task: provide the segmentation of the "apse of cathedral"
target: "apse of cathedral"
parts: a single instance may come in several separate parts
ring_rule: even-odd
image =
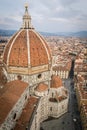
[[[6,46],[4,51],[3,62],[4,65],[3,70],[4,74],[7,78],[7,82],[4,86],[0,92],[0,130],[40,130],[40,124],[50,116],[51,117],[57,118],[67,112],[68,108],[68,101],[69,97],[67,89],[64,86],[59,76],[53,75],[52,74],[52,59],[49,47],[48,46],[46,41],[43,36],[42,36],[37,32],[36,31],[32,25],[31,21],[31,17],[28,11],[28,6],[29,5],[25,4],[25,12],[23,16],[23,24],[20,30],[13,35],[8,42]]]

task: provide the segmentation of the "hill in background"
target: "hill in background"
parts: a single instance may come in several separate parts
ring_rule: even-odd
[[[17,31],[15,30],[4,30],[0,29],[0,36],[11,36]]]
[[[56,33],[42,32],[38,32],[44,36],[58,36],[71,37],[76,37],[87,38],[87,31],[82,31],[78,32],[60,32]],[[11,36],[18,30],[4,30],[0,29],[0,36]]]

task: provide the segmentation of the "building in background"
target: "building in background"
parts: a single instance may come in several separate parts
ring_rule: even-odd
[[[80,113],[81,119],[83,130],[87,130],[87,46],[84,50],[84,51],[81,52],[77,58],[75,62],[75,69],[74,73],[75,79],[75,87],[76,93],[78,104],[78,109]],[[83,58],[81,58],[81,57],[83,53]]]

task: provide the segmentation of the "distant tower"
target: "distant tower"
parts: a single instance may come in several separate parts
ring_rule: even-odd
[[[25,7],[25,13],[23,17],[23,27],[21,28],[27,29],[31,29],[32,28],[31,21],[31,17],[28,12],[28,4],[26,2]]]

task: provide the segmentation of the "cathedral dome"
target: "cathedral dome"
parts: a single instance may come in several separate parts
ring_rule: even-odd
[[[51,84],[51,88],[58,88],[63,86],[61,78],[59,76],[53,75],[52,77]]]
[[[40,83],[35,89],[35,95],[38,96],[47,96],[48,92],[48,85],[47,85],[44,83]]]
[[[45,41],[35,30],[31,29],[22,29],[14,35],[10,40],[7,45],[5,49],[4,56],[4,60],[5,64],[9,65],[7,66],[12,66],[25,67],[32,66],[30,67],[40,66],[45,64],[49,64],[50,57],[49,52],[47,45]]]
[[[48,86],[45,84],[41,83],[36,87],[36,91],[41,92],[47,91],[48,90]]]
[[[28,8],[29,7],[25,6],[25,13],[23,17],[23,26],[17,33],[13,35],[11,39],[9,41],[5,49],[3,59],[4,62],[8,69],[9,68],[11,69],[8,71],[12,70],[13,67],[19,67],[24,68],[24,67],[29,69],[30,68],[39,66],[48,65],[51,63],[51,57],[49,49],[47,44],[43,37],[32,28],[31,22],[31,18],[29,14],[28,13]]]

